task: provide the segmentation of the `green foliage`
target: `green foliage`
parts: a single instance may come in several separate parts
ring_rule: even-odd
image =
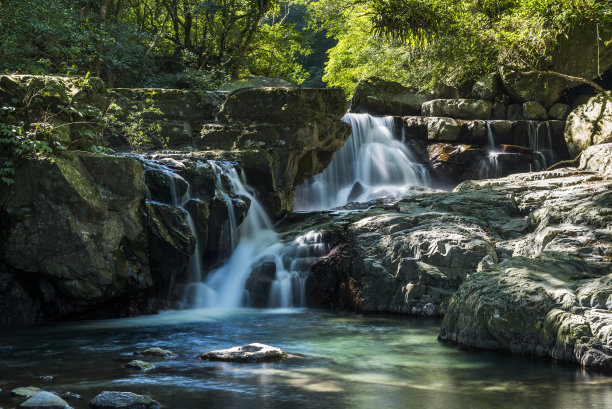
[[[422,88],[431,88],[437,83],[444,83],[466,89],[479,76],[496,71],[500,64],[522,69],[547,69],[551,55],[560,42],[574,28],[582,26],[595,26],[607,33],[612,32],[612,2],[599,0],[356,0],[320,0],[309,6],[317,24],[338,40],[338,44],[330,52],[324,78],[329,85],[343,87],[350,95],[357,80],[370,75],[376,75]]]
[[[157,143],[161,142],[162,148],[166,148],[169,141],[168,137],[163,137],[162,132],[162,127],[158,119],[163,116],[163,112],[156,106],[153,97],[157,93],[150,91],[144,101],[130,106],[127,115],[122,107],[114,102],[110,105],[106,115],[107,127],[119,133],[125,137],[133,150],[142,151],[152,149]]]
[[[51,79],[46,82],[34,81],[22,83],[13,82],[4,78],[3,84],[10,84],[0,90],[0,177],[3,182],[10,184],[16,167],[21,160],[40,155],[47,155],[69,149],[99,149],[100,136],[104,120],[102,112],[96,107],[67,97],[70,92],[68,85],[57,79]],[[87,76],[74,81],[79,88],[79,92],[84,93],[92,86]]]
[[[272,75],[300,83],[307,77],[307,73],[300,63],[300,59],[309,53],[309,45],[303,31],[294,29],[294,24],[287,17],[295,7],[302,6],[307,0],[132,0],[19,0],[0,3],[0,71],[39,74],[83,74],[90,72],[104,80],[108,87],[124,87],[155,86],[179,88],[214,88],[231,78],[252,75]]]

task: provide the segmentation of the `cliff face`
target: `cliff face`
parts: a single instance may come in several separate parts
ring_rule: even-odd
[[[32,99],[27,111],[19,105],[16,112],[33,117],[50,108],[60,109],[49,124],[51,141],[64,128],[71,130],[73,118],[64,114],[66,105],[81,110],[98,105],[96,112],[101,113],[108,105],[113,113],[102,139],[100,122],[92,129],[91,140],[78,145],[78,149],[90,149],[104,143],[119,150],[129,148],[130,131],[157,130],[155,134],[145,135],[152,148],[174,148],[163,153],[151,151],[144,155],[100,154],[71,150],[74,132],[63,134],[66,150],[20,158],[16,164],[12,185],[0,185],[0,322],[14,322],[56,318],[121,316],[150,312],[181,299],[183,285],[194,278],[189,266],[197,250],[204,273],[218,264],[231,248],[229,241],[229,217],[235,218],[234,229],[240,225],[249,207],[249,201],[232,191],[217,161],[224,161],[247,178],[271,215],[279,216],[292,209],[294,188],[306,178],[324,169],[351,131],[340,119],[344,112],[344,96],[341,91],[281,89],[242,90],[230,94],[171,90],[111,90],[108,94],[99,83],[52,77],[14,76],[1,78],[0,100],[11,104],[15,97],[43,92],[43,100]],[[134,120],[153,125],[147,128],[129,128]]]

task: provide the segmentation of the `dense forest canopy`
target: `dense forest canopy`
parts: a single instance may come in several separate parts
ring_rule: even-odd
[[[497,71],[500,64],[521,69],[549,69],[554,50],[574,30],[591,31],[604,48],[612,37],[612,2],[604,0],[142,0],[0,0],[0,72],[83,75],[89,72],[103,79],[108,86],[128,86],[213,88],[230,79],[254,75],[282,78],[306,87],[324,85],[342,87],[350,94],[359,78],[375,75],[423,88],[431,88],[438,82],[462,88],[483,74]]]

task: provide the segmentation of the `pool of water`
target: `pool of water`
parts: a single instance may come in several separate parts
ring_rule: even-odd
[[[19,386],[37,386],[52,391],[70,391],[82,395],[82,399],[71,402],[75,408],[87,408],[90,400],[102,390],[128,391],[149,395],[170,408],[448,408],[603,408],[612,406],[612,377],[583,371],[574,367],[498,353],[461,351],[436,341],[440,322],[387,316],[364,316],[304,310],[239,310],[235,311],[191,310],[163,313],[155,316],[103,321],[91,321],[22,327],[0,327],[0,407],[5,409],[17,407],[21,401],[10,397],[10,390]],[[198,361],[194,358],[201,352],[259,341],[276,346],[296,356],[277,364],[241,364]],[[157,365],[153,371],[143,373],[123,369],[122,365],[133,359],[132,352],[151,346],[157,346],[174,351],[179,356],[170,360],[146,359]],[[42,382],[39,376],[54,375],[52,382]]]

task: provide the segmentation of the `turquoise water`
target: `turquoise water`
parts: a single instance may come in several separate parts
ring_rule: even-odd
[[[612,377],[583,371],[574,367],[498,353],[463,351],[441,344],[436,339],[440,322],[385,316],[363,316],[303,310],[293,311],[248,310],[228,311],[193,310],[177,312],[166,312],[155,316],[103,321],[91,321],[16,328],[0,327],[0,407],[6,409],[18,406],[21,401],[10,397],[10,390],[19,386],[38,386],[51,391],[70,391],[82,395],[82,399],[71,402],[75,408],[87,408],[90,400],[102,390],[128,391],[150,395],[168,408],[527,408],[603,408],[612,406]],[[280,364],[240,364],[198,361],[194,358],[201,352],[259,341],[276,346],[295,356]],[[122,365],[133,359],[132,351],[155,345],[174,351],[179,357],[168,360],[149,360],[157,366],[146,374],[123,369]],[[54,375],[53,382],[43,383],[39,376]]]

